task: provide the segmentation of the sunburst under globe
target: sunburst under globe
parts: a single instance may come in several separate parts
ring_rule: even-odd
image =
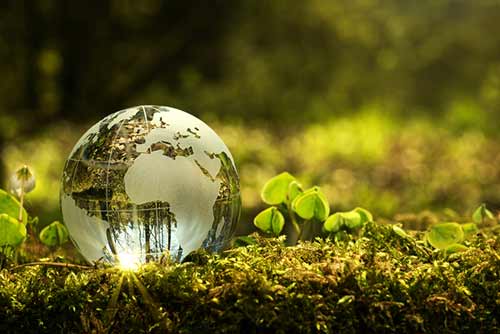
[[[64,168],[60,198],[64,221],[76,246],[84,257],[90,262],[102,261],[110,263],[119,263],[120,258],[132,258],[139,263],[160,259],[167,254],[176,260],[181,260],[192,251],[202,247],[210,251],[219,251],[227,246],[235,230],[239,218],[241,203],[238,176],[232,156],[225,144],[213,130],[196,117],[177,109],[160,106],[139,106],[115,112],[96,124],[85,133],[72,150]]]

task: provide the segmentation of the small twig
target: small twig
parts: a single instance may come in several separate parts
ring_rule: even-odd
[[[94,269],[94,267],[93,266],[89,266],[73,264],[69,263],[49,262],[30,262],[32,263],[27,263],[15,266],[10,269],[12,271],[24,267],[40,265],[44,266],[59,267],[71,268],[86,269]]]

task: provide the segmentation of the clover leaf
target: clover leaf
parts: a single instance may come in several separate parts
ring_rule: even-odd
[[[280,204],[286,201],[290,183],[296,179],[293,176],[287,172],[284,172],[272,178],[265,183],[261,193],[261,197],[264,202],[271,205],[275,205]]]
[[[456,243],[445,248],[445,252],[448,254],[454,254],[452,253],[462,252],[468,250],[468,247],[464,245]]]
[[[54,221],[54,222],[50,224],[41,230],[39,237],[40,241],[47,246],[51,247],[60,246],[68,241],[69,235],[67,228],[63,224],[58,221]]]
[[[11,217],[17,217],[19,213],[20,209],[20,204],[18,200],[5,191],[0,189],[0,214],[4,213],[5,214],[9,215]],[[22,215],[22,221],[25,225],[27,222],[28,216],[26,210],[22,209],[23,214]]]
[[[293,181],[289,183],[286,199],[287,203],[292,203],[295,199],[296,198],[304,192],[300,183],[296,181]]]
[[[475,223],[467,223],[462,225],[461,226],[463,231],[466,238],[473,235],[477,234],[479,231],[479,229]]]
[[[303,219],[308,220],[315,219],[319,221],[324,221],[328,217],[330,210],[329,206],[328,201],[323,193],[319,187],[313,187],[296,197],[292,203],[292,209],[297,215]]]
[[[271,233],[275,235],[279,235],[283,228],[285,223],[285,220],[281,212],[275,207],[271,207],[264,210],[257,215],[254,219],[254,225],[262,231],[266,233]]]
[[[464,232],[461,225],[455,222],[448,222],[446,223],[442,223],[431,226],[429,231],[426,234],[426,239],[434,248],[441,249],[445,249],[454,244],[461,243],[464,239]]]
[[[327,232],[336,233],[340,231],[345,225],[344,220],[342,213],[339,212],[332,215],[327,218],[324,224],[324,228]]]
[[[335,233],[341,230],[348,229],[354,229],[362,225],[362,220],[361,215],[353,210],[348,212],[338,212],[328,217],[324,224],[324,229],[329,232]]]
[[[0,215],[0,247],[5,246],[16,247],[20,245],[26,238],[27,232],[25,224],[21,223],[16,219],[4,213]]]
[[[494,216],[492,212],[485,207],[487,206],[483,203],[476,209],[472,215],[472,218],[475,223],[482,223],[487,219],[494,219]]]
[[[338,212],[334,214],[327,218],[324,224],[324,229],[328,232],[335,233],[341,230],[348,230],[352,231],[363,226],[366,222],[373,221],[372,214],[367,210],[359,207],[347,212]]]
[[[363,224],[367,222],[373,221],[373,217],[371,213],[367,210],[363,208],[359,207],[358,207],[353,210],[353,211],[357,212],[361,217],[361,224]]]

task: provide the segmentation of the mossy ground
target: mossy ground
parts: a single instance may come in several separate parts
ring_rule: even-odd
[[[259,239],[256,245],[236,248],[219,255],[196,253],[182,264],[148,264],[135,273],[125,272],[115,268],[80,269],[45,266],[32,266],[4,269],[0,273],[0,333],[60,333],[85,332],[133,333],[156,332],[183,333],[465,333],[500,333],[500,236],[495,232],[480,233],[467,243],[468,251],[448,255],[431,249],[417,238],[400,236],[388,225],[368,223],[357,239],[337,244],[327,241],[306,242],[294,247],[285,247],[281,239]]]

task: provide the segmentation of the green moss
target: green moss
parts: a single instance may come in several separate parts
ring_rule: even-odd
[[[258,239],[256,245],[233,249],[221,255],[211,255],[201,252],[189,257],[191,262],[145,265],[136,274],[122,272],[113,268],[80,269],[39,266],[5,269],[0,272],[0,332],[39,333],[97,332],[128,333],[162,332],[191,333],[338,333],[468,333],[477,332],[500,333],[500,237],[491,232],[487,237],[483,233],[467,242],[468,250],[450,255],[429,248],[412,237],[398,234],[390,226],[368,223],[357,240],[349,240],[336,244],[329,241],[306,242],[294,247],[285,247],[282,239]]]

